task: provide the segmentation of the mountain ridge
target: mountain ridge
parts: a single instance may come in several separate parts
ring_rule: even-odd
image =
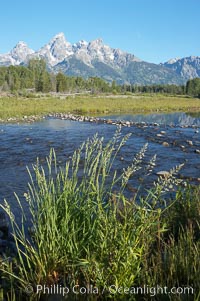
[[[163,64],[162,65],[174,71],[182,77],[187,81],[189,79],[200,77],[200,56],[188,56],[190,57],[178,58],[172,59],[168,61]]]
[[[5,54],[0,54],[0,66],[19,65],[27,65],[30,59],[36,58],[40,58],[46,61],[48,69],[53,72],[62,72],[69,75],[88,77],[93,76],[97,76],[109,81],[115,81],[121,84],[126,83],[142,85],[143,84],[184,84],[189,78],[198,77],[200,76],[200,57],[191,57],[180,59],[178,58],[172,59],[167,62],[160,64],[155,64],[146,62],[137,57],[133,54],[123,51],[117,48],[112,48],[109,46],[104,44],[102,39],[99,38],[89,42],[82,40],[76,43],[72,44],[66,40],[64,33],[61,32],[57,34],[46,44],[36,51],[32,50],[25,42],[21,41],[9,52]]]

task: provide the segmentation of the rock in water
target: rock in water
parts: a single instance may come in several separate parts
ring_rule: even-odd
[[[164,178],[169,177],[170,173],[167,171],[160,171],[156,173],[157,175],[161,177],[166,177]]]

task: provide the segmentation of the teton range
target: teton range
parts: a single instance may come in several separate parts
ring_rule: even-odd
[[[118,84],[127,83],[142,85],[140,84],[183,84],[190,78],[200,77],[200,56],[192,56],[180,59],[178,58],[169,60],[168,62],[161,64],[156,64],[145,62],[134,55],[123,51],[119,49],[114,49],[104,44],[101,39],[97,39],[88,43],[88,42],[82,40],[75,44],[70,44],[66,39],[63,33],[59,33],[51,39],[49,43],[44,46],[37,51],[30,49],[25,42],[20,42],[9,52],[5,54],[0,54],[0,66],[19,65],[26,65],[31,58],[41,58],[45,59],[49,70],[55,72],[61,71],[68,75],[87,77],[97,76],[109,81],[115,80]]]

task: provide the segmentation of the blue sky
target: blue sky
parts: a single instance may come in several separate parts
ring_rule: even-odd
[[[2,0],[0,10],[0,53],[8,52],[20,40],[25,41],[32,49],[37,50],[46,43],[56,34],[63,31],[66,37],[69,42],[74,43],[82,39],[89,41],[99,38],[103,39],[104,43],[109,45],[114,48],[120,48],[125,51],[132,53],[146,61],[158,63],[163,62],[174,57],[183,57],[193,55],[200,56],[200,38],[199,34],[200,28],[200,0],[105,0],[70,0],[72,1],[64,0],[14,0],[6,1]]]

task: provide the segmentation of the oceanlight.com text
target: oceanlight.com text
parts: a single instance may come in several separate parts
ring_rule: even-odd
[[[59,285],[55,285],[48,286],[44,285],[36,285],[35,289],[30,285],[26,286],[25,292],[29,295],[35,292],[36,294],[55,295],[53,294],[64,296],[71,294],[78,295],[101,295],[105,294],[116,295],[148,295],[152,297],[159,295],[194,295],[194,290],[191,286],[185,287],[173,287],[161,286],[157,285],[153,287],[151,286],[145,285],[137,287],[132,286],[132,287],[119,286],[113,285],[103,288],[99,288],[95,286],[91,285],[86,287],[79,285],[75,285],[71,287]]]

